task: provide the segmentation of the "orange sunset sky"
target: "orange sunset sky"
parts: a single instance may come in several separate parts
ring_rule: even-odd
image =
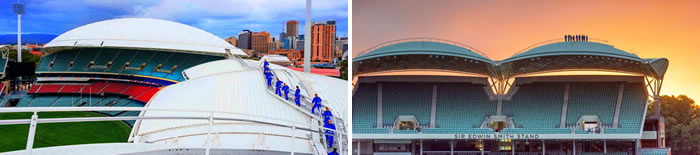
[[[535,43],[547,40],[559,38],[566,34],[585,34],[593,38],[608,40],[608,44],[622,50],[634,53],[643,58],[651,58],[666,57],[671,62],[662,87],[662,94],[671,95],[685,94],[700,101],[700,1],[661,1],[651,2],[629,1],[545,1],[541,0],[529,1],[495,1],[439,0],[352,0],[352,43],[353,57],[362,51],[381,42],[410,37],[426,37],[446,39],[466,44],[486,53],[491,59],[502,60]]]

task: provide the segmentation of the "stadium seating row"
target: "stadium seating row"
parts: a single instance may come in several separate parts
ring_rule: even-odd
[[[155,87],[142,85],[114,82],[95,82],[88,84],[36,84],[31,87],[28,94],[54,94],[58,93],[79,94],[116,94],[125,95],[138,101],[144,102],[144,103],[148,102],[159,89]]]
[[[90,96],[68,95],[27,95],[20,99],[20,101],[15,107],[71,107],[94,106],[108,106],[131,107],[142,107],[146,105],[143,102],[131,100],[127,98],[118,96],[113,96],[105,95],[107,96],[94,95]],[[133,111],[101,111],[100,113],[106,114],[112,116],[136,116],[141,112]],[[134,121],[125,121],[132,126]]]
[[[100,48],[81,48],[83,49],[68,50],[55,53],[51,53],[44,56],[37,67],[37,72],[103,72],[141,75],[168,79],[178,81],[184,80],[181,73],[185,69],[199,64],[222,59],[225,57],[194,54],[189,54],[172,52],[143,50]],[[128,63],[128,67],[123,67]]]

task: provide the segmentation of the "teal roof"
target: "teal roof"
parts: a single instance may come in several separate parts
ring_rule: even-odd
[[[473,59],[482,61],[492,63],[492,61],[484,56],[465,48],[458,46],[450,44],[438,42],[426,41],[413,41],[409,42],[404,42],[393,44],[388,45],[375,49],[357,57],[353,58],[353,61],[359,61],[374,58],[387,56],[404,55],[437,55],[452,56]]]
[[[642,59],[636,55],[613,47],[613,46],[600,43],[592,42],[557,42],[536,47],[506,59],[502,62],[507,62],[535,57],[548,56],[571,55],[588,55],[601,56],[614,57],[638,61],[642,61]]]

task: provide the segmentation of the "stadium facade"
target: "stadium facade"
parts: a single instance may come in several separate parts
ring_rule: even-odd
[[[657,154],[664,154],[670,151],[664,148],[664,126],[658,110],[659,92],[669,61],[664,58],[646,59],[598,41],[584,41],[554,40],[534,45],[506,59],[498,61],[490,59],[483,53],[466,45],[446,40],[425,38],[411,38],[382,43],[363,52],[353,59],[353,128],[353,154],[360,154]],[[653,103],[656,110],[647,118],[647,107]]]
[[[276,78],[286,81],[290,86],[301,86],[302,106],[294,105],[293,101],[277,96],[271,88],[265,85],[262,62],[242,59],[245,53],[211,33],[183,24],[164,20],[141,18],[121,18],[88,24],[69,31],[52,40],[42,49],[45,53],[37,67],[37,80],[30,90],[16,102],[4,101],[0,112],[70,111],[94,111],[114,118],[88,118],[74,121],[123,120],[132,127],[128,142],[119,143],[75,145],[32,149],[30,142],[26,150],[11,152],[23,155],[27,151],[37,154],[51,154],[57,152],[72,154],[199,154],[210,153],[301,154],[325,154],[334,148],[341,152],[347,152],[347,136],[344,131],[347,106],[347,81],[329,77],[294,71],[271,63],[270,68]],[[328,146],[327,128],[321,127],[324,121],[318,112],[312,114],[310,103],[314,93],[323,98],[322,109],[329,109],[333,114],[332,120],[336,123],[335,145]],[[0,124],[18,124],[10,121],[0,121]],[[30,121],[40,123],[47,120],[38,119]],[[30,138],[34,134],[30,128]]]

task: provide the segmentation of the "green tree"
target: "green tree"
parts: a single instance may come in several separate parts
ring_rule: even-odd
[[[661,115],[665,117],[666,141],[667,147],[672,148],[673,154],[688,155],[700,154],[700,118],[696,117],[700,115],[699,106],[695,104],[694,100],[684,95],[672,96],[665,95],[660,97],[661,109],[660,108]],[[653,105],[649,105],[647,115],[653,115],[654,110]]]
[[[348,71],[348,60],[344,60],[342,61],[338,64],[340,67],[340,71],[341,79],[348,80],[348,74],[347,69]]]
[[[22,50],[22,62],[34,62],[36,67],[38,65],[41,58],[40,56],[36,56],[33,54],[32,54],[27,50]],[[8,60],[11,60],[16,61],[17,59],[17,50],[10,50],[8,56]]]

